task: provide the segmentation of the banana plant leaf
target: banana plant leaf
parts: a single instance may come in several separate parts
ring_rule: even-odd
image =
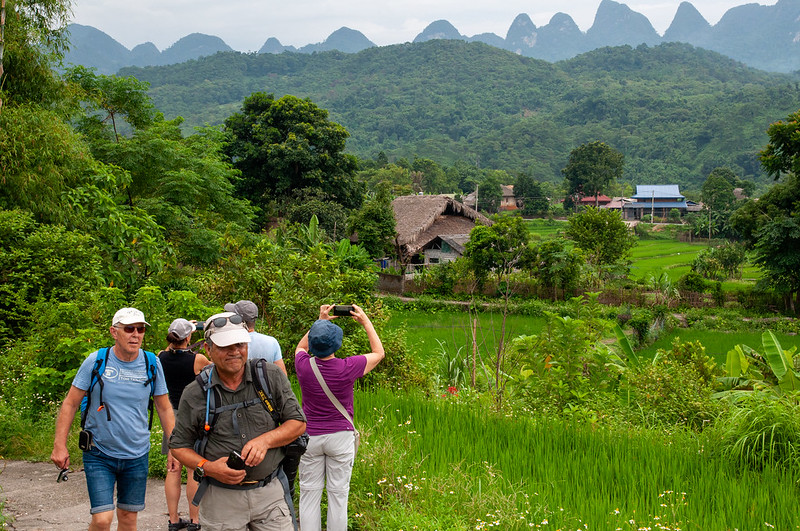
[[[768,362],[774,374],[777,378],[779,382],[783,380],[786,374],[793,371],[793,360],[788,359],[778,340],[769,329],[762,334],[762,343],[764,350],[764,356]]]
[[[736,378],[746,374],[750,365],[748,360],[742,347],[746,347],[746,345],[736,345],[732,350],[728,351],[725,367],[727,377]]]
[[[620,347],[628,360],[634,360],[634,351],[629,339],[625,334],[619,324],[614,324],[614,330]]]

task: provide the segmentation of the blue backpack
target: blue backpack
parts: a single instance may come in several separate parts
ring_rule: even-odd
[[[91,373],[90,383],[85,395],[82,400],[81,405],[81,418],[80,427],[84,429],[90,403],[91,393],[96,384],[99,384],[99,403],[98,412],[105,410],[108,422],[111,420],[111,414],[108,406],[103,399],[103,389],[104,385],[102,377],[106,367],[110,347],[98,350],[97,357]],[[149,414],[149,420],[148,429],[152,429],[153,417],[155,383],[157,372],[157,357],[153,352],[145,351],[145,367],[148,378],[143,385],[150,385],[150,392],[148,408]]]

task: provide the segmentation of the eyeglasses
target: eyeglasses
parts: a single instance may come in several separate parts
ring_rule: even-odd
[[[225,326],[227,322],[237,325],[243,323],[243,319],[239,314],[235,314],[228,317],[222,316],[206,322],[205,324],[206,330],[211,324],[216,328]]]
[[[140,333],[144,333],[146,329],[146,325],[136,326],[130,325],[126,325],[124,326],[117,326],[118,330],[120,327],[126,333],[131,334],[135,332],[133,331],[137,331]]]

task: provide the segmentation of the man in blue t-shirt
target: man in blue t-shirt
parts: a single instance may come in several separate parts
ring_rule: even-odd
[[[274,364],[284,372],[284,374],[288,374],[285,364],[282,358],[282,353],[281,348],[278,342],[274,337],[264,334],[255,331],[255,322],[258,316],[258,308],[254,302],[247,300],[241,300],[237,302],[225,304],[224,308],[226,312],[232,312],[241,316],[247,326],[251,340],[249,344],[248,353],[249,359],[253,359],[262,358]]]
[[[114,513],[114,485],[118,489],[116,502],[118,530],[136,530],[138,512],[144,509],[150,442],[148,423],[149,412],[148,407],[151,392],[145,352],[141,348],[147,323],[142,312],[134,308],[121,308],[113,317],[110,332],[115,344],[108,349],[105,370],[101,376],[102,388],[98,382],[91,391],[84,430],[92,433],[92,443],[88,449],[84,449],[83,460],[90,500],[92,519],[89,530],[110,529]],[[71,425],[91,382],[91,374],[100,351],[95,351],[84,360],[61,407],[56,423],[52,460],[60,469],[68,469],[70,464],[67,441]],[[164,431],[168,438],[174,426],[174,415],[168,396],[163,371],[158,359],[154,357],[156,365],[154,402]],[[176,463],[170,454],[167,467],[175,467]]]

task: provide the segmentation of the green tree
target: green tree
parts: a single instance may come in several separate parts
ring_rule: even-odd
[[[509,301],[512,294],[512,284],[509,280],[512,272],[520,266],[528,253],[529,233],[520,217],[499,217],[491,226],[479,225],[471,229],[469,241],[465,245],[464,256],[476,279],[478,288],[482,287],[489,272],[494,272],[498,285],[498,291],[503,297],[502,319],[497,350],[494,357],[494,374],[495,396],[498,406],[502,404],[505,388],[508,381],[508,373],[505,366],[508,360],[506,333],[506,323],[509,310]]]
[[[787,120],[772,124],[768,129],[770,141],[766,148],[760,152],[760,160],[766,172],[776,180],[782,179],[757,201],[747,201],[731,216],[731,224],[754,249],[754,261],[764,272],[763,283],[786,297],[786,306],[793,312],[800,310],[800,154],[800,111],[789,116]]]
[[[254,212],[248,201],[235,197],[235,188],[239,175],[222,154],[224,136],[217,128],[201,128],[193,135],[185,138],[180,131],[181,117],[167,121],[158,113],[155,120],[135,132],[130,138],[122,137],[117,141],[105,136],[92,138],[92,150],[97,159],[128,171],[130,179],[114,192],[116,201],[145,211],[156,221],[164,238],[173,245],[180,263],[190,265],[207,265],[216,261],[221,251],[219,240],[224,231],[252,228]]]
[[[766,147],[760,153],[759,158],[763,167],[767,174],[777,180],[781,175],[791,173],[795,175],[800,175],[800,110],[787,117],[786,121],[779,121],[770,125],[767,131],[770,141]]]
[[[0,21],[3,27],[0,37],[0,112],[4,105],[14,103],[18,104],[29,103],[48,106],[61,106],[64,94],[63,86],[53,73],[52,66],[63,57],[68,45],[68,35],[65,29],[70,17],[71,5],[70,0],[8,0],[3,2],[4,17]]]
[[[603,142],[596,141],[579,146],[571,151],[567,165],[562,171],[567,183],[567,194],[575,198],[596,196],[604,191],[611,182],[622,177],[624,162],[624,155]],[[595,206],[599,205],[596,198]]]
[[[570,291],[575,289],[578,285],[584,260],[582,251],[572,247],[563,239],[550,239],[533,246],[531,257],[525,268],[531,271],[544,288],[552,290],[553,301],[558,299],[558,289],[561,289],[565,298]]]
[[[711,172],[705,181],[702,187],[702,200],[706,207],[716,211],[729,211],[733,206],[736,199],[733,193],[734,185],[726,174],[730,173],[735,178],[735,174],[726,168],[717,168]]]
[[[477,210],[492,213],[497,213],[502,199],[502,189],[499,177],[501,172],[490,172],[478,186],[478,201]]]
[[[357,158],[343,152],[349,133],[340,125],[328,120],[328,112],[320,108],[310,100],[288,95],[276,100],[273,95],[257,92],[244,99],[241,111],[229,117],[225,122],[225,128],[229,136],[226,153],[243,176],[237,187],[239,192],[262,210],[269,211],[271,206],[283,211],[286,205],[278,206],[277,201],[290,197],[293,190],[316,187],[348,209],[359,208],[363,195],[363,185],[353,177],[357,168]]]
[[[155,113],[151,100],[147,93],[150,84],[140,81],[132,76],[124,77],[100,75],[96,74],[94,68],[87,68],[83,66],[75,66],[65,71],[65,79],[70,82],[80,87],[83,93],[81,98],[86,106],[87,116],[83,118],[80,128],[85,132],[97,129],[99,125],[110,120],[115,140],[119,142],[119,135],[117,125],[117,117],[124,118],[133,128],[142,129],[152,123]],[[94,113],[99,111],[106,115],[102,118]]]
[[[394,254],[394,242],[396,234],[396,222],[394,213],[388,193],[384,190],[365,202],[360,209],[353,213],[349,221],[349,231],[357,236],[359,244],[364,247],[371,257],[378,258]]]
[[[540,183],[533,178],[530,174],[522,173],[517,178],[514,188],[514,194],[518,202],[522,202],[522,214],[525,216],[532,216],[546,214],[549,209],[549,202]]]
[[[632,232],[628,230],[618,211],[591,207],[582,212],[569,217],[566,236],[574,241],[576,246],[584,251],[588,263],[594,266],[597,271],[597,282],[606,277],[616,265],[628,266],[626,260],[629,256],[631,248],[636,245],[636,239]]]

